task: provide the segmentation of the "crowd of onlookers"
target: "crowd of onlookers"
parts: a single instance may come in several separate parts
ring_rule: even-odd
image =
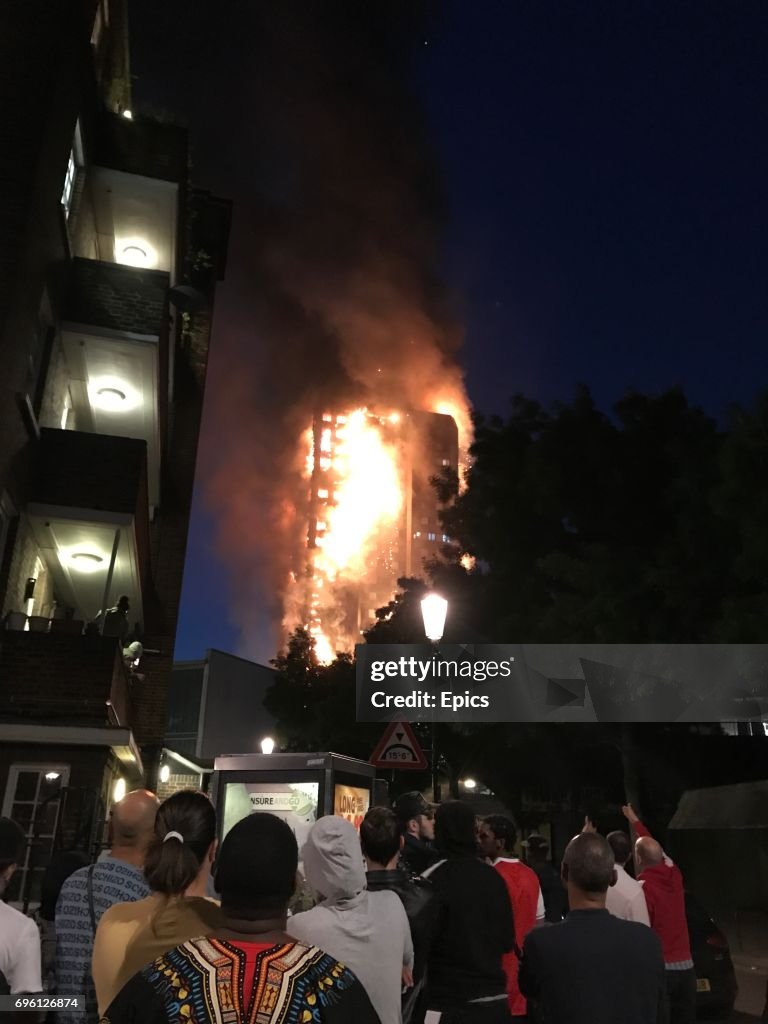
[[[512,819],[498,814],[478,819],[468,802],[448,801],[434,808],[418,793],[403,794],[393,808],[371,807],[357,832],[343,817],[325,816],[315,822],[301,851],[289,826],[276,816],[256,812],[237,823],[218,846],[216,812],[206,794],[183,790],[160,803],[153,793],[137,790],[115,805],[110,822],[110,849],[92,865],[73,852],[56,857],[44,875],[39,909],[29,918],[0,900],[0,992],[54,994],[80,1003],[55,1012],[60,1024],[207,1024],[212,1021],[255,1024],[494,1024],[529,1021],[545,1024],[688,1024],[695,1020],[695,979],[684,909],[682,876],[628,805],[624,810],[630,829],[601,836],[589,819],[567,846],[559,872],[550,861],[547,839],[535,833],[522,841],[526,862],[515,855],[519,840]],[[25,837],[16,823],[0,818],[0,895],[23,857]]]

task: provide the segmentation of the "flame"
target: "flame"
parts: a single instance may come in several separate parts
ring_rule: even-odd
[[[333,579],[343,571],[364,569],[369,546],[381,525],[395,522],[401,511],[403,500],[395,450],[385,444],[379,431],[367,421],[365,410],[359,409],[351,414],[342,444],[337,450],[341,458],[333,459],[333,468],[340,476],[335,491],[335,504],[328,509],[322,559],[316,564],[326,577]]]
[[[406,540],[406,485],[410,488],[413,470],[412,421],[407,412],[388,407],[377,411],[361,407],[340,415],[324,411],[302,438],[310,480],[310,519],[308,525],[308,565],[297,581],[298,592],[293,602],[301,617],[293,617],[294,623],[303,621],[313,639],[317,660],[323,664],[331,663],[339,650],[350,650],[365,627],[374,620],[374,608],[384,606],[393,596],[399,574],[413,571],[411,540]],[[464,465],[471,427],[469,408],[462,392],[456,395],[448,387],[425,403],[426,410],[452,416],[458,427],[460,465]],[[425,540],[435,541],[435,533],[424,534],[421,528],[412,532],[422,553]]]

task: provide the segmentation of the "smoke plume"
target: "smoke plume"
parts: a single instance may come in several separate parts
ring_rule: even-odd
[[[251,89],[238,98],[240,131],[249,136],[248,154],[258,153],[252,169],[252,206],[236,205],[234,250],[230,257],[230,277],[237,261],[236,281],[227,284],[241,292],[230,328],[239,340],[227,348],[228,364],[213,363],[208,415],[218,427],[203,449],[206,496],[218,522],[218,545],[232,571],[242,654],[263,659],[276,653],[286,585],[305,541],[301,439],[317,410],[326,404],[375,403],[434,410],[443,402],[467,412],[461,374],[454,358],[461,336],[437,277],[442,206],[436,163],[410,83],[415,54],[424,43],[432,14],[428,5],[415,0],[304,2],[281,1],[251,5]],[[255,620],[265,614],[276,629],[269,650]]]

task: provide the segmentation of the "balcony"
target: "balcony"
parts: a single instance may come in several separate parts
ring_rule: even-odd
[[[129,120],[112,113],[104,113],[99,120],[95,136],[94,165],[146,178],[178,184],[186,181],[188,162],[188,139],[186,130],[173,124],[137,118]]]
[[[167,289],[169,285],[169,276],[166,271],[128,266],[119,263],[79,258],[72,261],[72,274],[64,311],[64,320],[80,325],[156,338],[161,334]]]
[[[161,365],[160,338],[162,333],[169,276],[164,272],[143,270],[91,260],[75,259],[62,329],[62,343],[65,356],[66,387],[71,398],[72,420],[77,430],[143,440],[146,444],[149,504],[156,507],[160,501],[160,449]]]
[[[26,512],[39,550],[54,581],[54,590],[73,623],[91,621],[122,594],[130,596],[132,616],[140,623],[143,611],[142,599],[148,576],[149,534],[146,465],[146,444],[141,440],[63,430],[43,429],[38,449],[35,475]]]
[[[120,727],[129,729],[132,719],[129,678],[116,638],[98,636],[75,636],[26,632],[5,631],[0,634],[0,722],[28,724],[31,720],[43,726]]]

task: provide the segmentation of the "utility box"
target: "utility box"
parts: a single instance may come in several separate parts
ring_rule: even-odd
[[[215,759],[211,794],[217,811],[221,840],[240,819],[254,812],[270,812],[286,821],[294,831],[300,850],[312,825],[321,816],[337,814],[352,822],[357,829],[373,801],[376,769],[369,763],[341,755],[322,753],[224,755]]]

